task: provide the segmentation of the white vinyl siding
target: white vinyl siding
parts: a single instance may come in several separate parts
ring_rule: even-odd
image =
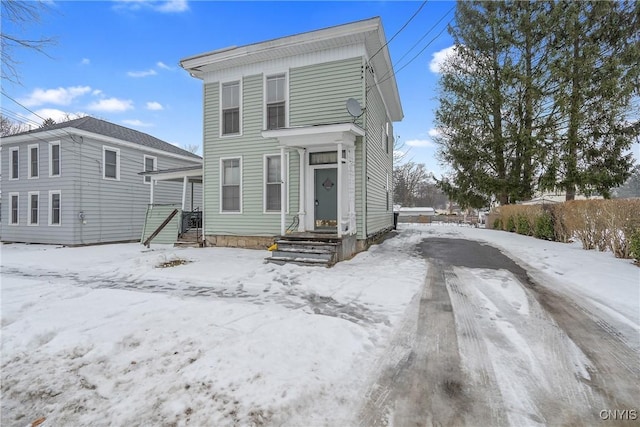
[[[32,179],[33,178],[39,178],[39,144],[33,144],[28,146],[28,178]]]
[[[10,207],[10,212],[9,225],[19,225],[19,193],[9,193]]]
[[[39,225],[39,215],[40,209],[39,196],[39,192],[28,192],[28,225]]]
[[[221,83],[221,113],[220,122],[221,136],[232,135],[240,135],[242,127],[242,116],[241,97],[242,89],[240,81]]]
[[[19,179],[19,147],[11,147],[10,150],[10,154],[9,158],[10,164],[9,163],[10,170],[9,180],[15,180]]]
[[[220,203],[221,209],[221,213],[242,213],[242,160],[239,156],[235,158],[220,158],[220,167],[221,175],[220,179],[221,185],[221,191],[220,189],[221,199]]]
[[[143,158],[144,172],[155,171],[157,170],[157,159],[156,157],[144,155]],[[151,181],[151,177],[149,176],[144,176],[143,179],[144,183],[149,184]]]
[[[59,177],[61,174],[61,146],[59,141],[49,142],[49,177]]]
[[[49,190],[49,206],[48,225],[53,226],[61,226],[61,216],[62,212],[61,205],[62,200],[61,197],[61,190]]]
[[[288,94],[286,73],[266,77],[265,86],[265,95],[266,99],[265,114],[266,114],[265,127],[270,130],[284,128],[288,126],[287,113],[288,104],[287,100]]]
[[[103,178],[107,179],[120,180],[120,151],[118,148],[114,148],[103,146]]]

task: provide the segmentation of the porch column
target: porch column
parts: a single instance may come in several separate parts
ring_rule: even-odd
[[[154,201],[154,193],[155,181],[154,177],[151,177],[150,180],[150,204],[153,205]]]
[[[299,217],[298,231],[302,232],[305,231],[306,217],[306,203],[305,194],[306,184],[305,180],[306,174],[306,158],[305,160],[306,149],[297,149],[299,156],[299,204],[298,219]]]
[[[285,181],[285,155],[284,148],[282,145],[280,148],[280,177],[281,181],[280,186],[281,196],[281,235],[285,236],[286,226],[285,222],[286,218],[286,201],[285,188],[286,190]]]
[[[183,182],[182,201],[182,210],[185,211],[186,207],[186,195],[188,183],[188,177],[184,175]]]
[[[343,183],[342,174],[342,142],[338,142],[337,145],[337,209],[337,236],[340,237],[342,236],[342,187]]]

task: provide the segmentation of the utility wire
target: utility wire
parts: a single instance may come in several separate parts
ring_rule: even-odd
[[[2,95],[6,97],[15,103],[31,113],[43,120],[43,121],[46,120],[46,119],[42,117],[22,104],[11,97],[3,91],[1,91]]]

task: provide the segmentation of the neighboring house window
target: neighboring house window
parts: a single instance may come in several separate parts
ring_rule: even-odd
[[[28,159],[29,169],[28,178],[38,178],[39,174],[39,147],[36,143],[35,145],[28,145]]]
[[[28,223],[30,225],[39,225],[39,192],[28,192],[28,214],[29,218]]]
[[[9,193],[10,205],[10,225],[19,225],[19,193]]]
[[[49,225],[61,225],[61,190],[53,190],[49,192]]]
[[[242,173],[241,158],[232,158],[230,159],[221,159],[221,188],[221,212],[241,212],[241,175]]]
[[[386,176],[386,210],[389,211],[390,205],[390,183],[389,174],[387,171]]]
[[[240,81],[222,84],[222,94],[221,98],[222,108],[222,135],[240,134]]]
[[[267,77],[266,82],[266,119],[267,129],[278,129],[286,127],[286,76],[283,74],[279,75]]]
[[[280,155],[275,155],[271,156],[265,156],[265,212],[279,212],[281,208],[281,159]]]
[[[103,163],[104,179],[112,179],[119,180],[120,176],[120,150],[116,148],[103,147]]]
[[[17,147],[12,147],[14,148],[10,148],[10,180],[14,180],[19,178],[19,148]]]
[[[385,137],[384,142],[385,140],[386,152],[387,153],[389,153],[389,145],[390,136],[389,127],[389,122],[386,122]]]
[[[49,145],[49,176],[52,177],[56,176],[60,176],[61,172],[60,166],[61,166],[60,146],[60,142],[50,142]]]
[[[147,172],[152,171],[156,171],[157,169],[157,158],[152,156],[146,156],[145,154],[144,159],[144,171]],[[151,181],[151,176],[144,176],[144,182],[146,183],[150,183]]]

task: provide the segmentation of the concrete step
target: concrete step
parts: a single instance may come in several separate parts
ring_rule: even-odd
[[[272,256],[266,258],[266,262],[273,263],[280,265],[289,264],[294,264],[306,266],[323,266],[328,267],[329,263],[325,260],[309,258],[302,258],[280,257],[276,257]]]
[[[300,250],[290,249],[280,249],[280,248],[272,252],[272,257],[280,258],[284,258],[295,259],[302,258],[324,260],[328,262],[333,258],[334,252],[317,252],[308,250],[298,249]]]

